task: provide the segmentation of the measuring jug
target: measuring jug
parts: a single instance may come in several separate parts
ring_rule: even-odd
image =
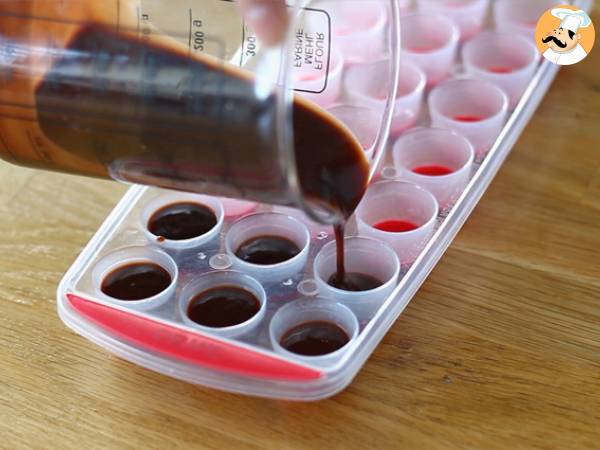
[[[372,174],[378,164],[388,134],[398,78],[399,40],[399,12],[395,0],[298,1],[289,3],[291,21],[284,44],[275,48],[265,48],[237,13],[234,3],[227,0],[3,0],[0,4],[0,157],[8,161],[29,166],[201,193],[302,207],[311,218],[331,224],[350,212],[360,199],[344,198],[340,187],[363,183],[364,166]],[[367,106],[354,103],[343,82],[346,71],[354,66],[373,67],[372,82],[380,87],[381,103]],[[359,156],[327,150],[349,144],[358,146],[365,152]]]

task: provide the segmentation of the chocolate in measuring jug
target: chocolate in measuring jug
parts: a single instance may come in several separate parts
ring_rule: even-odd
[[[219,0],[174,1],[166,9],[160,0],[85,1],[9,0],[0,3],[0,28],[2,36],[0,91],[0,156],[15,163],[168,188],[256,200],[268,203],[302,205],[311,217],[330,223],[341,223],[351,215],[364,193],[371,173],[364,149],[347,126],[321,107],[291,92],[290,82],[298,92],[314,95],[327,90],[335,33],[330,13],[322,9],[304,9],[305,22],[293,29],[293,44],[284,50],[266,50],[262,65],[257,56],[261,47],[248,28],[239,23],[233,4]],[[218,32],[224,20],[234,23],[225,39]],[[384,117],[381,136],[371,146],[382,146],[389,120]],[[256,76],[222,60],[239,61],[240,66],[254,68]],[[292,66],[285,78],[280,68]]]

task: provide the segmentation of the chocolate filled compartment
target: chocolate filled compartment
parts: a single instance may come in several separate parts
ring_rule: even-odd
[[[229,270],[208,272],[194,278],[179,293],[179,313],[184,323],[193,329],[197,329],[204,332],[217,334],[224,337],[233,338],[249,333],[259,325],[265,314],[267,307],[267,295],[262,285],[255,279],[243,273]]]
[[[224,223],[225,214],[222,202],[217,198],[203,195],[171,192],[162,194],[150,200],[142,210],[140,217],[140,225],[149,242],[169,250],[182,250],[197,249],[217,241]]]
[[[225,248],[227,253],[232,259],[234,269],[248,274],[263,282],[280,282],[297,276],[302,273],[307,262],[311,240],[310,233],[306,225],[294,217],[284,214],[273,212],[263,212],[244,217],[233,224],[227,232],[225,239]]]
[[[315,298],[313,299],[298,299],[287,304],[278,310],[272,318],[269,325],[269,336],[273,349],[278,353],[290,357],[309,361],[314,364],[329,364],[337,360],[356,338],[359,332],[359,324],[357,319],[350,309],[340,303],[324,298]]]
[[[368,237],[346,237],[345,242],[345,272],[340,275],[336,261],[337,251],[335,242],[330,242],[323,247],[314,259],[313,270],[315,279],[322,297],[342,303],[351,309],[361,322],[370,320],[397,285],[400,272],[400,260],[391,247],[383,242]]]
[[[160,306],[170,301],[174,298],[179,276],[179,269],[175,261],[167,254],[159,249],[143,246],[129,246],[117,249],[100,258],[92,270],[92,280],[94,291],[98,298],[109,304],[113,304],[136,310],[149,310]]]

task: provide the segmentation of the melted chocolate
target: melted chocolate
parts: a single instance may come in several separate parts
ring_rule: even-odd
[[[187,313],[189,318],[193,321],[201,325],[214,328],[221,328],[234,326],[243,323],[247,321],[257,314],[260,309],[260,303],[256,296],[249,291],[235,286],[221,286],[203,292],[197,295],[190,301]]]
[[[236,256],[246,262],[259,265],[271,265],[280,263],[291,259],[300,253],[300,248],[292,241],[283,237],[273,236],[259,236],[242,243],[236,252]]]
[[[152,297],[162,292],[170,286],[172,279],[170,275],[165,269],[158,265],[153,263],[134,263],[119,267],[107,275],[102,282],[101,289],[104,294],[116,299],[130,301],[140,300]]]
[[[354,292],[360,292],[375,289],[383,285],[381,281],[376,278],[366,274],[351,272],[345,272],[342,278],[338,273],[334,273],[329,279],[328,284],[338,289]]]
[[[281,346],[291,352],[302,355],[309,356],[318,356],[331,353],[341,348],[348,343],[350,339],[346,332],[340,327],[333,323],[322,321],[314,321],[301,324],[287,331],[280,341]]]
[[[148,228],[150,232],[156,236],[171,240],[184,240],[194,238],[205,234],[215,227],[217,223],[217,218],[213,210],[204,205],[198,203],[182,202],[165,206],[154,213],[148,223]]]

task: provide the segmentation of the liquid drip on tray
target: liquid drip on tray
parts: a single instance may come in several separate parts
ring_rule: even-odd
[[[271,265],[280,263],[291,259],[300,253],[300,248],[292,241],[286,238],[275,236],[259,236],[242,243],[236,252],[236,256],[244,261],[252,264],[265,265]]]
[[[280,341],[280,345],[287,350],[294,353],[306,356],[319,356],[331,353],[341,348],[349,342],[350,338],[342,328],[335,324],[323,321],[314,321],[301,324],[287,331]]]
[[[197,295],[190,301],[187,312],[189,318],[197,324],[214,328],[222,328],[229,327],[241,324],[249,320],[259,312],[261,304],[254,294],[247,290],[236,286],[220,286],[203,292]]]
[[[201,236],[213,229],[217,224],[217,217],[212,209],[199,203],[185,202],[181,202],[165,206],[154,213],[148,223],[148,230],[156,236],[171,240],[186,240]]]
[[[119,300],[132,301],[140,300],[152,297],[162,292],[170,286],[172,280],[171,275],[163,268],[156,264],[148,262],[135,263],[122,266],[114,270],[107,275],[102,282],[101,289],[103,293],[111,297]]]

